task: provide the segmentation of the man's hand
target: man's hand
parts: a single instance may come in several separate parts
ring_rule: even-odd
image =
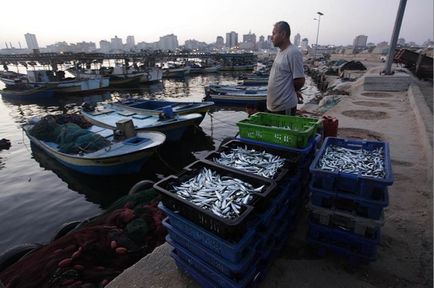
[[[296,91],[297,96],[298,100],[298,104],[303,104],[304,102],[303,103],[304,98],[301,92],[300,91]]]

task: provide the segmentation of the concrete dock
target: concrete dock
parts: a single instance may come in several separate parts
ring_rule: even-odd
[[[378,253],[378,259],[368,265],[357,267],[348,266],[343,258],[331,255],[321,259],[309,250],[305,241],[307,230],[307,209],[299,222],[295,234],[291,236],[282,252],[274,262],[271,268],[259,287],[433,287],[433,211],[432,126],[433,122],[432,107],[432,83],[427,85],[409,75],[407,88],[401,91],[391,91],[385,87],[391,82],[383,82],[382,78],[375,78],[375,86],[378,91],[366,90],[365,79],[377,74],[383,67],[368,64],[369,69],[363,77],[352,83],[350,95],[342,97],[340,102],[324,114],[339,118],[339,137],[387,141],[390,145],[394,183],[389,189],[390,204],[385,210],[385,224],[382,230],[382,237]],[[164,287],[200,287],[196,283],[177,269],[175,263],[169,256],[171,247],[166,243],[115,278],[107,287],[113,288]],[[431,109],[426,100],[431,98]]]

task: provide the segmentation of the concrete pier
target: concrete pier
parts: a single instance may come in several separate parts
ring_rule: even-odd
[[[333,108],[325,113],[339,119],[339,137],[387,141],[390,145],[393,171],[395,179],[394,185],[389,188],[390,205],[385,210],[385,221],[377,260],[368,265],[355,268],[347,265],[344,259],[331,255],[324,258],[320,258],[311,253],[305,242],[307,230],[307,209],[301,220],[294,235],[291,236],[281,254],[274,262],[264,281],[258,287],[421,287],[432,287],[433,282],[432,273],[433,256],[432,251],[433,220],[432,197],[432,161],[432,111],[429,109],[416,79],[408,75],[402,78],[400,74],[392,76],[386,80],[382,77],[372,78],[371,74],[379,71],[383,66],[368,70],[365,76],[352,84],[350,95],[346,96]],[[166,243],[113,280],[107,287],[113,288],[164,287],[199,287],[196,283],[176,269],[174,261],[169,257],[170,247]],[[400,88],[392,89],[392,83]]]

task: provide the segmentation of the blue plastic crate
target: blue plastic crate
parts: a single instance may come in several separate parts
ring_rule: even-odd
[[[161,194],[161,200],[167,208],[178,212],[186,218],[223,238],[230,240],[236,240],[244,234],[252,220],[254,213],[265,210],[269,201],[279,192],[274,181],[266,178],[245,173],[238,170],[233,170],[216,165],[212,163],[198,160],[183,168],[183,172],[177,175],[171,175],[155,183],[153,187]],[[237,217],[231,218],[225,218],[217,215],[209,209],[205,209],[180,196],[175,192],[173,187],[185,182],[197,176],[205,167],[221,176],[227,176],[238,179],[250,184],[254,187],[262,187],[260,191],[250,192],[250,195],[254,198],[247,204],[241,204],[239,209],[240,213]]]
[[[190,238],[196,241],[208,249],[220,255],[225,259],[233,262],[237,262],[246,255],[249,247],[256,244],[256,242],[260,240],[256,237],[256,230],[253,226],[249,228],[239,241],[235,242],[230,242],[214,234],[195,224],[178,214],[168,209],[160,202],[158,206],[169,218],[171,225],[182,232]]]
[[[293,175],[297,172],[299,164],[301,163],[302,158],[300,154],[286,150],[280,149],[275,149],[261,145],[243,142],[238,139],[234,139],[227,142],[222,145],[218,149],[207,154],[203,159],[203,161],[208,161],[216,165],[222,166],[227,168],[239,170],[230,166],[223,165],[217,162],[214,162],[214,159],[219,159],[222,152],[229,153],[232,149],[241,147],[249,150],[254,150],[258,152],[264,152],[268,153],[272,155],[278,156],[284,160],[283,166],[281,167],[271,179],[278,183],[279,183],[283,180],[288,176]],[[257,175],[253,173],[240,170],[246,173]]]
[[[295,176],[291,177],[281,185],[278,187],[282,191],[271,201],[267,210],[263,212],[258,214],[259,221],[261,226],[267,227],[276,214],[280,211],[282,207],[286,205],[291,209],[296,209],[297,201],[300,196],[300,173],[297,173]]]
[[[311,193],[311,203],[316,206],[322,207],[323,208],[336,209],[341,211],[345,211],[359,217],[363,217],[379,220],[383,214],[383,209],[388,206],[389,198],[387,188],[384,194],[384,199],[380,201],[368,200],[362,197],[349,194],[342,193],[338,193],[315,188],[310,185],[309,189]]]
[[[210,282],[215,284],[217,287],[221,287],[225,288],[229,287],[234,288],[242,288],[247,287],[250,283],[254,281],[257,276],[257,267],[253,266],[249,267],[249,270],[244,273],[240,279],[233,279],[228,277],[216,270],[201,259],[197,257],[187,250],[175,244],[175,248],[172,252],[178,256],[177,264],[179,265],[179,259],[183,262],[182,264],[184,269],[194,269],[198,273],[202,275],[205,279],[209,279]]]
[[[333,228],[318,224],[309,221],[309,227],[308,238],[307,240],[309,244],[318,245],[331,251],[351,258],[369,261],[374,261],[377,256],[377,250],[380,240],[380,235],[378,234],[376,239],[369,239],[363,236],[358,235],[351,232],[345,231],[338,228]]]
[[[304,148],[292,148],[284,146],[269,143],[257,141],[255,140],[243,138],[235,138],[238,139],[242,142],[249,143],[275,149],[285,150],[289,152],[297,153],[301,155],[303,160],[310,152],[317,150],[316,149],[316,144],[320,142],[321,138],[321,134],[316,134],[315,136],[310,138],[306,147]],[[300,165],[304,164],[301,160]]]
[[[312,186],[315,188],[332,191],[337,193],[358,195],[367,199],[383,201],[387,186],[393,184],[393,177],[388,143],[376,141],[368,141],[348,140],[331,137],[327,137],[320,150],[317,154],[310,167],[310,170],[312,174]],[[361,149],[368,150],[373,150],[382,147],[384,152],[384,161],[385,177],[383,178],[364,176],[357,174],[322,170],[318,166],[319,161],[323,157],[326,148],[331,145],[334,145],[350,149],[357,150]]]
[[[251,266],[254,265],[257,260],[256,253],[256,245],[249,246],[244,256],[239,262],[231,262],[203,246],[199,243],[191,239],[180,231],[169,224],[167,218],[163,221],[163,225],[167,228],[169,235],[166,236],[166,241],[173,246],[173,242],[189,251],[222,273],[230,277],[234,278],[243,273]]]

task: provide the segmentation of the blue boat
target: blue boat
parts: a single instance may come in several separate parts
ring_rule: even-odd
[[[82,109],[81,114],[90,122],[95,125],[110,129],[115,129],[118,121],[125,119],[129,119],[133,121],[134,128],[139,131],[158,131],[164,133],[167,141],[177,141],[181,139],[187,129],[187,128],[195,126],[202,116],[200,113],[194,113],[181,115],[162,113],[160,115],[156,115],[153,113],[131,111],[112,104],[106,104],[89,111],[84,111],[88,109]]]
[[[170,107],[175,114],[181,115],[193,113],[200,113],[202,116],[196,124],[199,125],[202,121],[209,109],[214,106],[214,102],[209,101],[201,102],[181,102],[158,100],[150,100],[134,98],[128,98],[113,104],[127,110],[141,113],[143,112],[158,115],[163,112],[163,108]]]
[[[78,153],[68,153],[64,152],[60,143],[37,139],[31,131],[40,120],[36,120],[22,126],[25,132],[29,138],[32,144],[44,150],[47,154],[66,166],[81,173],[96,175],[108,175],[129,174],[139,172],[144,164],[156,150],[158,146],[164,143],[165,139],[165,135],[158,132],[147,132],[137,133],[137,135],[123,140],[116,140],[113,130],[100,127],[93,125],[88,128],[83,129],[93,136],[96,134],[101,139],[108,144],[104,147],[87,151],[81,147]]]
[[[257,105],[266,103],[267,91],[267,87],[250,87],[238,85],[223,85],[211,84],[205,88],[206,99],[212,101],[217,105]]]

